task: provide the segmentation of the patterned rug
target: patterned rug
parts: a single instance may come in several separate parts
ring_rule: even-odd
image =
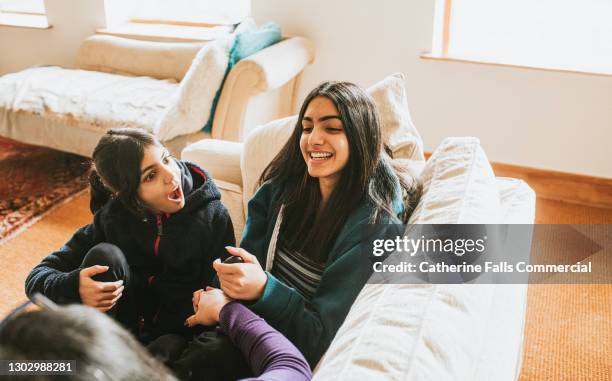
[[[70,198],[87,187],[88,159],[81,156],[65,153],[47,148],[28,145],[0,137],[0,193],[0,246],[11,238],[36,221],[55,206]]]

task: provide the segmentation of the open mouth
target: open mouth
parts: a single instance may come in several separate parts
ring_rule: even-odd
[[[329,152],[321,151],[311,151],[309,154],[310,159],[314,161],[323,161],[331,159],[333,157],[333,153]]]
[[[181,202],[183,197],[182,191],[180,186],[178,186],[168,195],[168,199],[173,202]]]

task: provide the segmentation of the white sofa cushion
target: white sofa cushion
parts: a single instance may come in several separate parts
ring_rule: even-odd
[[[410,115],[405,87],[405,76],[401,73],[397,73],[387,77],[381,81],[368,88],[367,91],[372,97],[377,105],[380,116],[382,127],[383,137],[392,151],[395,158],[424,161],[423,141],[421,137],[414,125]]]
[[[474,137],[462,138],[451,138],[445,138],[435,151],[425,165],[420,177],[423,188],[422,196],[414,212],[409,219],[409,224],[437,224],[460,223],[498,223],[501,216],[500,199],[493,171],[484,152],[480,146],[480,140]]]
[[[497,177],[498,190],[500,194],[500,199],[502,206],[502,222],[510,224],[524,224],[526,219],[533,221],[535,220],[535,204],[536,196],[534,191],[528,185],[525,181],[519,179],[504,177]]]
[[[242,182],[240,170],[240,158],[244,144],[237,142],[213,139],[204,139],[191,144],[184,148],[181,154],[181,159],[195,163],[206,169],[213,176],[215,180],[222,180],[239,186]]]
[[[397,380],[475,380],[486,336],[485,327],[490,323],[496,286],[465,284],[450,285],[442,284],[367,284],[362,290],[316,371],[314,380],[343,380],[364,379]],[[501,209],[498,187],[490,165],[476,138],[447,138],[435,151],[422,172],[423,194],[411,219],[411,223],[461,224],[476,223],[500,223]],[[533,222],[531,214],[523,217],[524,224]],[[524,300],[514,299],[505,302],[524,305]],[[523,309],[510,309],[520,314],[522,319]]]
[[[228,53],[222,44],[214,42],[204,46],[197,54],[179,86],[178,92],[175,93],[170,107],[166,109],[155,128],[157,137],[163,140],[169,140],[177,136],[193,133],[201,130],[209,119],[214,98],[217,92],[221,87],[228,63]]]
[[[294,128],[297,121],[297,115],[275,120],[265,125],[257,127],[247,137],[244,142],[240,165],[242,176],[242,184],[245,207],[255,190],[256,184],[267,165],[271,162],[288,140]]]
[[[112,127],[141,127],[153,133],[157,121],[170,106],[178,89],[178,85],[172,81],[158,80],[148,77],[131,77],[92,71],[78,70],[50,66],[32,68],[0,77],[0,111],[3,115],[3,127],[18,129],[18,125],[13,123],[12,118],[22,113],[42,117],[49,122],[57,121],[76,128],[94,131],[101,133]]]
[[[89,37],[81,43],[77,56],[77,63],[79,68],[86,70],[137,76],[147,76],[159,79],[172,79],[177,82],[181,81],[191,65],[192,60],[204,45],[204,43],[159,42],[145,41],[106,35],[94,35]]]

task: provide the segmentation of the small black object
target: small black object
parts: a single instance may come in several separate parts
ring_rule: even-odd
[[[227,264],[244,263],[244,261],[242,257],[238,256],[231,256],[227,258],[223,263]]]

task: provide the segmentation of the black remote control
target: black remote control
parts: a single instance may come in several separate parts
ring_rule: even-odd
[[[238,256],[233,256],[233,255],[229,257],[222,263],[228,264],[243,263],[244,263],[244,261],[242,257]]]

